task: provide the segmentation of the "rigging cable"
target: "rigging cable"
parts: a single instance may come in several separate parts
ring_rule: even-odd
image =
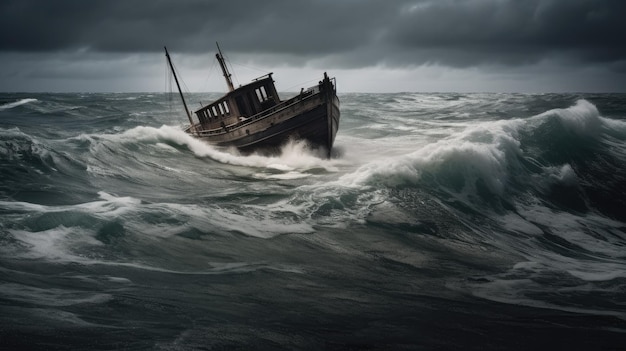
[[[203,85],[202,90],[206,91],[206,90],[208,87],[208,82],[216,66],[216,62],[215,60],[211,60],[212,63],[209,69],[209,71],[206,77]]]
[[[234,70],[233,71],[231,74],[234,75],[236,82],[237,80],[237,85],[241,86],[241,84]],[[231,67],[233,66],[232,61],[226,56],[222,54],[222,56],[226,62],[227,60],[229,64],[230,62]]]
[[[173,91],[173,85],[172,83],[174,75],[174,71],[179,72],[175,65],[172,61],[172,67],[169,67],[166,60],[167,75],[169,79],[166,79],[166,89],[169,89],[168,99],[170,111],[170,114],[173,114]],[[179,81],[182,85],[181,90],[185,92],[186,94],[190,94],[189,89],[184,81],[180,75],[178,75]],[[186,112],[187,115],[187,111]]]

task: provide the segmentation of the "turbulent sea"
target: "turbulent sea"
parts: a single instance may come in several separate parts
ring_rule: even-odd
[[[331,159],[325,159],[297,140],[285,145],[280,156],[240,155],[234,150],[218,149],[186,135],[181,128],[186,119],[169,94],[0,94],[0,349],[153,350],[241,350],[570,349],[601,350],[626,348],[626,94],[342,94],[341,121]],[[218,94],[192,94],[188,100],[208,102]]]

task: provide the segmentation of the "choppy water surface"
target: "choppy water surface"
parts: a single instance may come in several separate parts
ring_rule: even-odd
[[[342,119],[332,159],[325,159],[298,142],[290,143],[278,156],[239,155],[233,150],[217,149],[182,133],[183,117],[165,94],[0,94],[0,344],[6,349],[314,349],[510,349],[551,348],[614,349],[626,346],[626,95],[409,94],[341,94]],[[190,99],[210,100],[212,94],[198,94]]]

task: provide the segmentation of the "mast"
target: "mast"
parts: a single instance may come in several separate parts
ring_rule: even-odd
[[[174,77],[180,96],[190,123],[191,128],[193,128],[194,124],[192,120],[191,114],[188,108],[181,89],[178,79],[168,52],[167,48],[164,46],[166,57],[170,68]]]
[[[229,89],[229,91],[233,91],[234,87],[231,79],[231,75],[226,65],[220,48],[218,43],[216,42],[217,47],[219,52],[215,55],[217,59],[220,64],[222,71],[228,85]]]

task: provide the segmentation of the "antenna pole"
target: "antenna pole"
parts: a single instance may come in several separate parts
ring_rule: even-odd
[[[164,47],[167,60],[170,68],[174,77],[180,96],[186,112],[188,118],[192,129],[194,125],[194,124],[192,120],[191,114],[188,108],[181,89],[177,76],[175,71],[170,57],[168,51],[166,47]]]
[[[223,74],[225,78],[230,91],[234,90],[233,82],[232,84],[231,76],[230,72],[229,72],[225,62],[220,48],[218,43],[216,41],[218,52],[216,55],[217,60],[220,64]]]

